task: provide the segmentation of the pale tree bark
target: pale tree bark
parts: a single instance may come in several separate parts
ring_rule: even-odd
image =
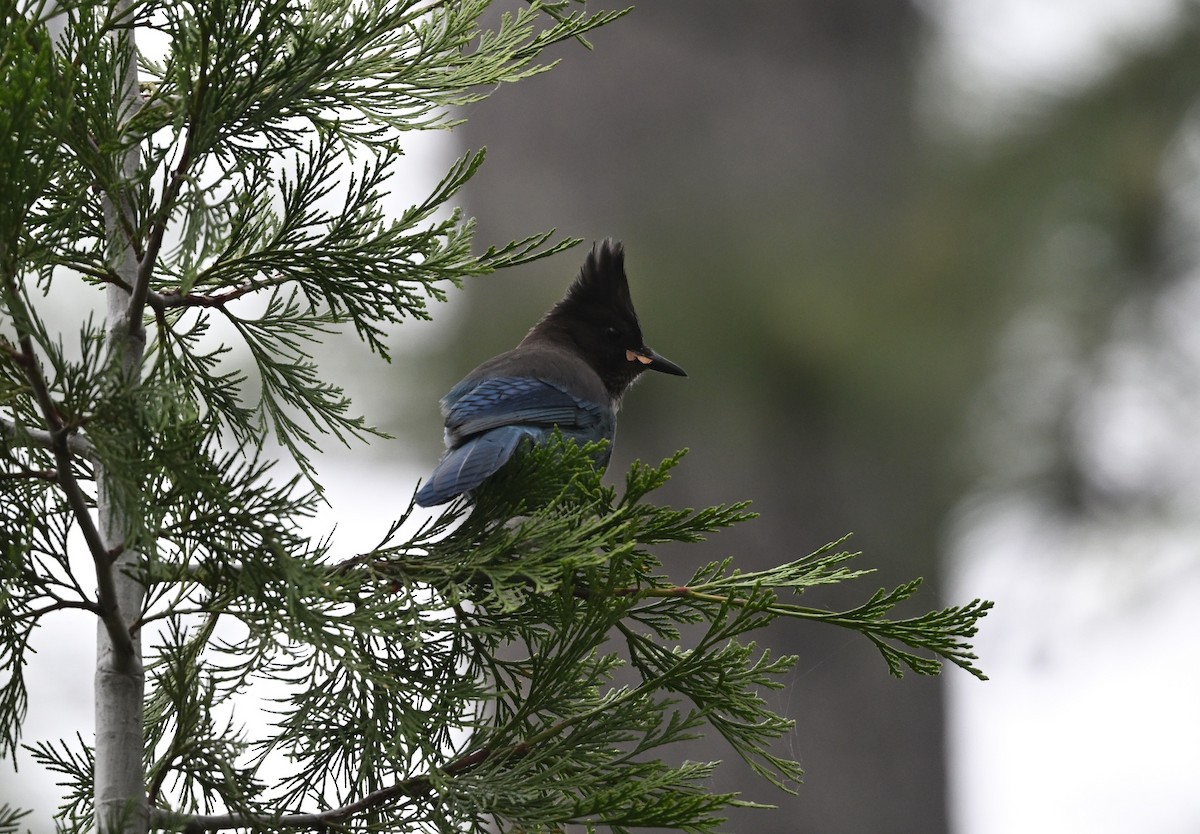
[[[94,812],[98,833],[143,834],[148,828],[143,769],[144,725],[144,674],[139,633],[130,629],[141,613],[146,588],[135,578],[140,555],[126,546],[133,526],[115,497],[111,479],[97,461],[96,470],[98,523],[94,522],[86,497],[74,473],[73,458],[93,451],[91,445],[70,434],[54,407],[36,369],[29,373],[48,426],[47,439],[57,461],[61,482],[95,566],[99,617],[94,698],[95,716]],[[149,269],[142,269],[130,238],[137,214],[134,184],[141,162],[140,146],[135,142],[125,150],[121,165],[120,185],[103,195],[109,263],[127,288],[148,281]],[[145,347],[145,333],[133,292],[112,283],[108,289],[106,350],[109,367],[123,375],[126,384],[136,384]],[[133,27],[122,23],[132,19],[132,0],[117,0],[111,37],[124,62],[117,108],[118,119],[126,120],[139,104],[136,44]],[[46,20],[51,39],[62,50],[67,20],[52,1],[39,4],[32,12]],[[32,345],[26,350],[32,367]]]
[[[136,577],[140,555],[126,546],[132,525],[126,509],[116,501],[110,480],[102,468],[97,468],[99,529],[110,560],[112,599],[100,601],[111,616],[98,624],[95,684],[95,808],[97,831],[141,834],[148,829],[143,770],[144,722],[144,678],[140,634],[129,627],[140,615],[146,590]],[[146,342],[140,309],[133,305],[130,292],[115,284],[109,286],[107,300],[107,361],[130,383],[136,383]],[[127,230],[136,221],[135,193],[131,186],[105,196],[104,205],[109,254],[114,269],[128,288],[137,286],[141,269]],[[126,119],[139,103],[136,44],[132,25],[114,36],[126,62],[121,84],[120,118]],[[141,161],[138,144],[126,149],[122,163],[123,183],[128,186],[135,180]],[[126,19],[131,10],[129,0],[118,0],[118,19]],[[105,569],[98,562],[98,573]]]

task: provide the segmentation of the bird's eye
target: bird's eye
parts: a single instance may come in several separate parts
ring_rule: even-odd
[[[614,326],[609,326],[604,329],[604,334],[609,340],[614,341],[618,340],[620,336],[620,332],[618,328]]]

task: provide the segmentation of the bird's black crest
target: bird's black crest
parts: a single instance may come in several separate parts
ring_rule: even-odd
[[[586,310],[606,309],[618,315],[636,320],[624,265],[624,249],[620,242],[607,239],[593,247],[563,300],[551,312],[566,316]]]

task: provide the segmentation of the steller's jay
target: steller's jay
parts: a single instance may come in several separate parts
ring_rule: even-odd
[[[614,438],[617,412],[623,393],[647,369],[686,377],[686,372],[645,345],[624,272],[624,250],[620,243],[608,240],[594,247],[567,293],[529,332],[517,347],[490,359],[471,372],[441,400],[447,450],[428,480],[416,494],[416,503],[429,508],[475,489],[509,460],[526,439],[535,444],[547,440],[556,426],[564,436],[582,443]],[[608,450],[598,465],[607,465]]]

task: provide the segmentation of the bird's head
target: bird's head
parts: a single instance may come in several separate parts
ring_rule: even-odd
[[[661,356],[646,345],[632,301],[624,266],[624,249],[619,242],[607,240],[594,246],[564,298],[549,311],[527,338],[549,339],[569,347],[583,357],[602,379],[612,399],[617,400],[643,371],[652,370],[686,377],[682,368]]]

